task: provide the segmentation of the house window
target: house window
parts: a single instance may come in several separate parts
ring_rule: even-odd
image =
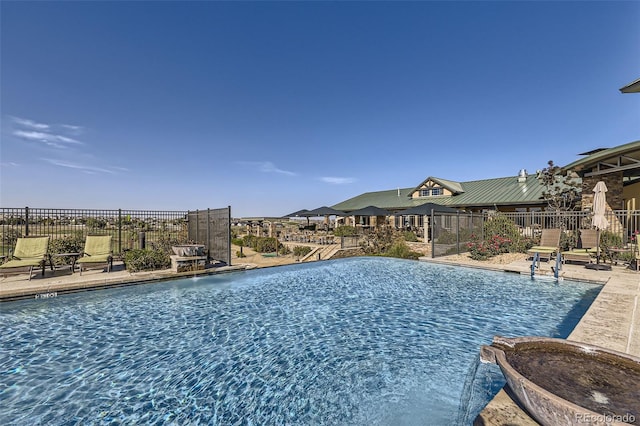
[[[443,195],[443,189],[441,188],[430,188],[428,189],[421,189],[420,192],[420,196],[422,197],[435,196]]]

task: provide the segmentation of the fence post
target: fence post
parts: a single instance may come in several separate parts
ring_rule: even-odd
[[[435,254],[435,236],[434,215],[434,211],[432,208],[429,224],[429,232],[431,240],[431,245],[432,259],[436,257]]]
[[[456,213],[456,242],[457,254],[460,255],[460,234],[459,236],[460,228],[460,214],[459,209]]]
[[[122,254],[122,209],[118,209],[118,254]]]
[[[228,265],[231,266],[231,218],[231,207],[229,204],[228,208],[228,212],[227,219],[228,219],[227,226],[228,226],[227,247]]]
[[[207,225],[206,230],[206,246],[208,249],[208,257],[207,261],[209,261],[211,256],[211,252],[213,249],[211,242],[210,234],[212,223],[211,225],[210,208],[207,208],[207,212],[206,221]]]
[[[29,236],[29,207],[25,207],[25,236]]]

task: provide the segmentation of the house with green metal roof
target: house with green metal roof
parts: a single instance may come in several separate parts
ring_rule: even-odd
[[[543,198],[544,186],[536,174],[528,174],[523,170],[516,176],[462,182],[435,177],[429,177],[415,187],[368,192],[333,205],[332,208],[348,213],[369,206],[376,206],[394,213],[426,203],[433,203],[467,211],[479,212],[487,210],[495,210],[507,212],[518,211],[522,212],[542,210],[549,205]],[[605,180],[609,189],[610,205],[611,209],[640,209],[640,140],[608,149],[598,149],[583,153],[584,157],[562,168],[564,172],[576,174],[576,182],[582,185],[583,200],[582,205],[583,209],[590,209],[589,200],[592,195],[592,189],[598,180]]]
[[[372,205],[394,212],[398,212],[408,208],[427,203],[432,203],[469,211],[495,210],[508,211],[526,211],[530,209],[540,209],[547,205],[542,196],[543,187],[536,175],[528,175],[523,171],[517,176],[461,182],[434,177],[429,177],[415,187],[365,193],[331,206],[335,209],[347,212],[353,211]]]

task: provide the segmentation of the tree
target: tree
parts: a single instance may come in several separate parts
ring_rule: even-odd
[[[545,188],[542,194],[544,199],[547,201],[550,211],[560,212],[574,210],[580,198],[581,187],[578,181],[571,175],[562,173],[562,168],[555,165],[551,159],[548,163],[548,167],[542,170],[539,177]]]

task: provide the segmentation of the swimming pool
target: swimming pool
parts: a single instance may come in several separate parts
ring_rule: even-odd
[[[1,305],[0,370],[0,424],[189,424],[325,424],[330,425],[455,424],[465,376],[477,357],[480,345],[490,343],[494,334],[510,336],[531,335],[566,337],[595,297],[601,286],[586,283],[537,281],[517,275],[386,258],[357,258],[289,266],[67,295],[52,299],[11,302]]]

